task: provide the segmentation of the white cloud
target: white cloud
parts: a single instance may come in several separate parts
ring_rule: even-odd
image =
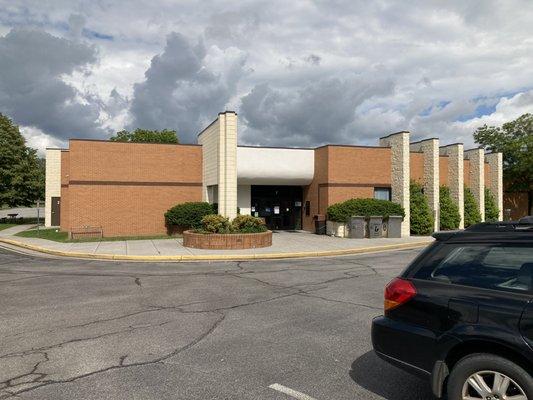
[[[423,0],[369,2],[361,0],[273,1],[260,0],[231,3],[215,0],[154,1],[130,0],[127,6],[119,2],[88,2],[81,0],[61,0],[51,3],[38,0],[0,1],[0,35],[6,36],[12,28],[30,28],[72,40],[72,46],[84,46],[96,49],[94,57],[81,68],[72,67],[57,79],[76,93],[67,100],[85,106],[77,115],[84,123],[66,132],[58,128],[73,122],[68,115],[56,114],[57,124],[52,126],[40,115],[25,115],[30,122],[21,121],[19,109],[0,107],[22,125],[39,126],[46,134],[60,139],[69,136],[108,136],[111,131],[138,124],[178,129],[184,141],[193,141],[193,131],[225,108],[237,109],[241,122],[241,140],[251,143],[288,144],[315,144],[340,141],[374,144],[379,136],[395,130],[410,129],[415,138],[439,136],[443,143],[461,140],[471,146],[473,129],[484,123],[499,124],[533,109],[531,100],[533,53],[533,4],[528,0],[447,1]],[[204,69],[185,76],[169,71],[157,71],[151,62],[155,55],[168,58],[170,63],[188,63],[178,54],[188,48],[168,49],[167,37],[173,33],[185,38],[191,48],[199,37],[205,49],[195,65]],[[262,123],[261,111],[276,113],[274,122]],[[317,114],[321,108],[336,116],[320,119]],[[71,66],[69,57],[58,54],[57,61]],[[257,91],[268,89],[259,103]],[[344,82],[344,90],[336,89],[335,82]],[[0,85],[0,100],[7,90]],[[390,90],[383,90],[383,83],[388,81]],[[17,62],[24,69],[24,58]],[[31,112],[39,108],[33,102]]]

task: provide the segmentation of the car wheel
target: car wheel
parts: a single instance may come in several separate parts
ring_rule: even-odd
[[[449,375],[447,389],[449,400],[533,400],[533,380],[529,374],[523,368],[512,362],[504,358],[489,354],[480,353],[467,356],[460,360],[454,367]]]

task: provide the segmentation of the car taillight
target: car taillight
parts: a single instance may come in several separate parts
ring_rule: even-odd
[[[417,293],[415,286],[409,281],[405,280],[401,278],[395,278],[386,286],[385,291],[384,310],[387,311],[397,307],[405,303],[415,296]]]

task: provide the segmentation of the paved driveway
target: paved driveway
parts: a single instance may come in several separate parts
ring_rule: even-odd
[[[173,264],[148,264],[36,258],[0,250],[0,400],[17,392],[20,399],[290,399],[426,399],[431,397],[428,384],[380,361],[371,351],[369,332],[371,318],[381,312],[383,287],[419,250],[409,250],[337,258],[244,262]],[[296,391],[311,397],[302,397]]]

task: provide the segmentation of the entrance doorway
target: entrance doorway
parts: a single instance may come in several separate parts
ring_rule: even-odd
[[[59,226],[60,224],[60,197],[52,197],[51,200],[51,225],[54,226]]]
[[[267,226],[270,230],[296,230],[301,229],[302,213],[302,188],[299,186],[258,186],[252,185],[251,190],[251,214],[255,216],[264,218]]]

